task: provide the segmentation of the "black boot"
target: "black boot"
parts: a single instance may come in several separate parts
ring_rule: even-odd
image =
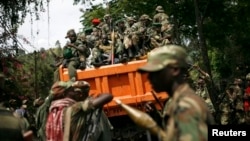
[[[85,68],[86,70],[86,62],[84,61],[80,63],[79,68],[80,69],[84,70]]]
[[[141,56],[141,54],[140,49],[138,45],[135,46],[135,52],[136,50],[135,55],[134,57],[137,58]]]
[[[128,58],[132,59],[133,57],[133,53],[131,48],[128,48],[127,50],[128,54]]]

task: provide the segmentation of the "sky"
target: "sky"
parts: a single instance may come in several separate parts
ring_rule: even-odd
[[[70,29],[74,28],[76,32],[80,31],[80,28],[82,28],[82,26],[80,22],[80,18],[83,14],[84,13],[80,12],[80,8],[86,9],[84,8],[87,8],[80,4],[76,5],[73,5],[73,0],[51,0],[50,4],[49,5],[49,13],[45,4],[44,9],[45,7],[45,12],[40,13],[40,20],[33,20],[33,24],[31,24],[31,18],[30,14],[28,14],[23,25],[20,28],[19,26],[18,35],[28,40],[29,44],[26,42],[21,39],[23,38],[19,38],[20,43],[22,44],[26,51],[27,52],[31,52],[40,50],[42,48],[48,49],[54,47],[56,41],[59,40],[62,46],[65,45],[68,40],[66,38],[65,40],[66,32]],[[33,19],[35,19],[35,16],[33,16]],[[49,21],[48,18],[48,14],[49,16]]]

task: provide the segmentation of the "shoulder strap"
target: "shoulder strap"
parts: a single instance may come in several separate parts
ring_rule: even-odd
[[[64,127],[63,141],[69,141],[70,133],[70,128],[71,118],[72,108],[70,107],[69,106],[66,110],[65,114]]]

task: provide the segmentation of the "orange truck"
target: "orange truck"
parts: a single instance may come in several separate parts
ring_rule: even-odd
[[[98,68],[88,68],[84,70],[77,70],[77,80],[84,80],[90,83],[91,86],[90,95],[96,96],[101,93],[109,93],[113,94],[114,99],[119,99],[125,104],[132,106],[140,110],[145,111],[145,103],[149,102],[154,104],[157,109],[161,109],[164,102],[167,98],[167,95],[164,93],[153,95],[151,86],[147,78],[147,74],[141,74],[136,71],[138,67],[143,66],[146,62],[146,60],[138,60],[136,61],[132,61],[125,64],[117,64],[102,66]],[[109,118],[114,127],[117,128],[116,126],[120,126],[124,127],[126,125],[121,125],[123,121],[127,123],[130,122],[129,119],[125,118],[127,114],[119,105],[118,106],[114,100],[103,106],[103,108],[106,114]],[[59,71],[60,75],[60,80],[64,81],[68,81],[69,77],[67,68],[60,67]],[[127,137],[131,138],[131,134],[126,136],[129,136]]]

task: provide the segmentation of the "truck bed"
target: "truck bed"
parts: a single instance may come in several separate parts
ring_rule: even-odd
[[[98,68],[88,68],[84,70],[77,69],[77,80],[84,80],[90,83],[91,86],[90,95],[95,96],[101,93],[109,93],[113,94],[114,99],[120,99],[124,103],[133,106],[138,109],[144,111],[144,104],[147,102],[151,102],[155,104],[158,109],[160,106],[156,101],[152,93],[152,89],[150,84],[147,78],[147,74],[141,74],[137,72],[137,68],[145,64],[147,60],[139,60],[137,61],[133,61],[126,64],[116,64],[112,65],[102,66]],[[104,106],[104,110],[108,117],[118,116],[122,115],[126,115],[125,111],[122,110],[120,106],[119,106],[113,101],[112,101]],[[60,76],[60,80],[65,81],[69,80],[68,72],[67,68],[60,67],[59,70]],[[156,95],[162,104],[167,98],[167,94],[161,93]]]

